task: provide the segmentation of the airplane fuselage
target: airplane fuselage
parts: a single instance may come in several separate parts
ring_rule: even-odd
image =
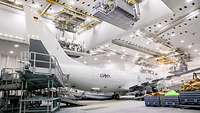
[[[106,92],[127,91],[129,87],[126,87],[126,85],[129,81],[130,83],[130,79],[127,75],[120,71],[114,71],[103,69],[98,68],[89,66],[67,65],[69,66],[63,65],[62,67],[65,74],[69,76],[68,78],[68,82],[70,86],[75,88],[90,91],[97,91]]]

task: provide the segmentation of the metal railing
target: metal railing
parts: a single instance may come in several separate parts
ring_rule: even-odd
[[[59,82],[63,85],[64,85],[63,80],[64,82],[64,73],[63,73],[56,57],[46,54],[42,53],[32,52],[26,53],[28,52],[24,53],[23,53],[21,57],[21,63],[22,65],[20,66],[22,70],[29,70],[33,72],[34,74],[37,73],[37,69],[40,68],[44,68],[48,70],[49,71],[44,73],[51,75],[55,75]]]
[[[19,74],[15,71],[19,69],[17,68],[3,68],[1,71],[0,79],[3,80],[10,80],[19,79]]]

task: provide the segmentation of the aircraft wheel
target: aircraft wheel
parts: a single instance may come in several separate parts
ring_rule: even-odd
[[[119,100],[120,99],[120,95],[118,94],[116,94],[115,97],[115,99]]]
[[[119,100],[120,96],[119,94],[115,94],[111,97],[114,99]]]

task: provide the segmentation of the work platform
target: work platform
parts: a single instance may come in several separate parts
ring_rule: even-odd
[[[17,113],[38,112],[46,112],[48,113],[53,112],[59,109],[60,101],[60,97],[59,99],[57,91],[58,92],[60,87],[64,87],[64,75],[55,57],[51,56],[47,54],[34,52],[31,52],[27,53],[23,53],[22,56],[20,63],[21,63],[20,68],[16,69],[8,68],[6,68],[1,71],[0,84],[0,91],[2,92],[2,96],[0,104],[0,112],[6,113],[6,112],[10,113],[19,112]],[[46,105],[43,104],[46,103]]]

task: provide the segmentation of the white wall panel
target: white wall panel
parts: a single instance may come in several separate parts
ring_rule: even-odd
[[[9,34],[14,35],[21,36],[19,37],[24,37],[25,33],[26,33],[25,22],[24,16],[22,12],[21,14],[15,12],[11,10],[8,9],[10,8],[3,8],[6,6],[1,6],[0,9],[0,23],[1,27],[0,28],[0,32]]]
[[[18,68],[19,66],[18,57],[16,56],[10,56],[2,54],[0,54],[0,70],[3,68]]]

